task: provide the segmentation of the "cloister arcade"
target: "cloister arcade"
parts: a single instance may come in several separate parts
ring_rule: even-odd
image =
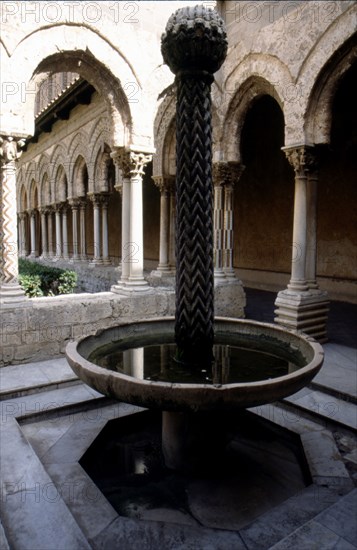
[[[224,284],[238,277],[245,285],[277,291],[276,321],[284,325],[302,329],[323,340],[325,336],[329,297],[355,301],[356,275],[352,259],[356,257],[357,242],[353,202],[356,197],[356,133],[351,124],[356,115],[357,36],[355,31],[356,5],[338,2],[338,12],[331,23],[320,18],[306,44],[293,44],[287,40],[286,28],[281,35],[278,20],[258,31],[261,41],[250,45],[240,42],[241,53],[237,53],[237,33],[244,23],[227,18],[228,38],[231,45],[227,60],[213,84],[213,145],[215,270],[216,284]],[[144,275],[144,258],[156,261],[158,275],[174,275],[175,175],[175,89],[167,68],[161,65],[157,35],[151,28],[152,51],[142,46],[135,50],[132,37],[127,26],[120,48],[110,44],[115,30],[108,28],[105,40],[93,26],[85,26],[75,34],[67,28],[66,44],[57,24],[56,29],[39,28],[44,46],[25,67],[23,79],[37,85],[51,74],[69,71],[80,74],[80,82],[89,83],[94,90],[88,103],[75,105],[62,120],[57,117],[50,130],[40,132],[19,159],[16,184],[19,254],[48,261],[59,259],[96,265],[121,265],[120,281],[113,291],[147,291],[148,285]],[[22,130],[16,127],[20,119],[6,123],[1,132],[19,139],[32,134],[30,121],[34,100],[32,96],[19,110],[24,113]],[[20,60],[34,36],[29,34],[15,49],[12,57]],[[16,281],[17,271],[13,265],[1,288]],[[302,16],[293,23],[302,37],[304,20]],[[59,114],[60,94],[48,107]],[[85,47],[91,37],[90,51]],[[167,13],[160,15],[165,22]]]

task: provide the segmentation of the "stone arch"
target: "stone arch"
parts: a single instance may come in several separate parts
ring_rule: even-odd
[[[107,144],[103,142],[100,147],[97,147],[97,153],[96,158],[94,162],[94,192],[100,193],[101,192],[109,192],[108,183],[108,175],[109,165],[113,162],[110,156],[110,148]]]
[[[25,212],[29,209],[28,198],[28,196],[26,188],[24,183],[21,183],[20,190],[18,197],[19,199],[18,210],[20,213]]]
[[[36,180],[40,182],[43,178],[44,174],[49,172],[50,168],[50,158],[49,156],[46,152],[41,154],[36,164],[37,165],[37,169]]]
[[[105,100],[109,111],[112,125],[112,134],[114,145],[121,146],[129,144],[131,135],[134,129],[132,111],[141,111],[140,102],[129,105],[132,89],[126,85],[130,83],[134,85],[135,89],[141,90],[141,83],[133,67],[124,53],[97,29],[84,22],[67,24],[59,22],[51,25],[46,25],[34,30],[24,37],[16,47],[11,57],[13,63],[21,67],[21,60],[27,57],[27,52],[32,51],[33,55],[24,69],[23,80],[29,83],[28,88],[32,89],[40,84],[42,80],[55,72],[69,71],[76,72],[95,87]],[[34,106],[34,94],[26,94],[26,103],[24,108],[33,118]],[[125,47],[129,49],[129,43],[133,42],[133,38],[127,30],[123,28],[123,34],[128,34],[128,40],[124,41]],[[41,48],[36,47],[39,41],[43,44]],[[123,135],[123,125],[126,129]],[[27,122],[31,123],[28,115]],[[141,119],[139,114],[136,119]]]
[[[247,113],[255,101],[265,95],[270,96],[275,99],[283,111],[283,103],[274,86],[267,80],[259,76],[251,75],[244,82],[237,90],[229,105],[223,126],[221,142],[221,148],[225,161],[241,161],[241,135]]]
[[[76,187],[74,177],[74,171],[78,156],[81,156],[85,161],[88,173],[89,181],[93,181],[94,174],[93,171],[93,163],[90,162],[89,153],[89,148],[85,146],[88,142],[88,136],[83,132],[77,132],[68,146],[68,153],[67,153],[69,164],[69,180],[71,187],[72,196],[76,196]]]
[[[68,158],[66,148],[64,144],[61,142],[56,145],[50,157],[48,174],[51,182],[54,180],[57,171],[58,165],[62,165],[66,173],[67,179],[70,180],[68,176],[69,169],[68,164]]]
[[[53,181],[52,192],[51,194],[53,202],[56,203],[66,202],[68,197],[68,182],[65,170],[63,165],[58,165],[55,173],[55,177]]]
[[[332,54],[330,58],[326,60],[319,72],[307,100],[306,112],[304,118],[304,133],[306,142],[316,144],[325,144],[330,142],[331,127],[332,119],[332,106],[336,91],[342,78],[347,71],[357,60],[357,32],[348,39],[342,45],[339,49]],[[304,72],[300,77],[303,78]]]
[[[90,154],[89,161],[92,165],[94,163],[97,155],[98,150],[105,141],[110,147],[112,146],[110,132],[110,125],[109,121],[107,117],[102,117],[98,120],[95,120],[92,127],[90,131],[90,137],[89,148]]]
[[[82,155],[78,155],[78,156],[74,164],[73,171],[73,178],[72,176],[73,185],[72,196],[79,197],[85,197],[88,191],[88,171],[86,161]]]
[[[40,202],[41,206],[45,206],[51,204],[51,192],[50,179],[47,172],[45,172],[41,180],[40,187]]]
[[[30,183],[29,192],[29,209],[34,210],[32,209],[37,209],[39,205],[39,201],[38,184],[35,180],[34,178]]]
[[[164,168],[164,150],[167,133],[175,118],[176,108],[176,89],[172,86],[163,100],[158,109],[154,123],[154,142],[156,150],[156,153],[153,158],[153,176],[162,176]]]

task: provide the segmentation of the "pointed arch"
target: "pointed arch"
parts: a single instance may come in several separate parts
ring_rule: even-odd
[[[247,113],[256,100],[265,95],[270,96],[275,99],[282,109],[282,101],[273,85],[268,81],[260,76],[255,75],[251,75],[240,85],[229,104],[227,111],[221,139],[221,150],[226,161],[241,161],[241,135]]]

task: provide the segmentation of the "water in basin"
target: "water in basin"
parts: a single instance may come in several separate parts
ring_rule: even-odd
[[[142,379],[162,382],[206,384],[220,385],[261,381],[286,375],[306,365],[306,360],[298,350],[293,352],[289,348],[289,353],[283,348],[278,348],[273,343],[261,345],[263,349],[259,349],[256,339],[251,341],[235,335],[230,341],[229,337],[223,338],[224,342],[216,342],[213,348],[214,362],[207,364],[186,365],[178,361],[176,344],[172,342],[159,343],[148,336],[144,338],[140,345],[132,345],[127,341],[112,342],[96,349],[89,355],[88,360],[106,369]]]

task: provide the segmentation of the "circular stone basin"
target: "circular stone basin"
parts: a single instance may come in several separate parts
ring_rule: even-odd
[[[194,368],[191,374],[189,366],[177,363],[171,356],[174,343],[174,318],[157,318],[98,331],[95,335],[67,344],[66,357],[71,367],[81,380],[102,394],[129,403],[145,407],[167,411],[193,411],[228,410],[253,407],[278,400],[296,392],[309,383],[322,366],[324,356],[322,347],[311,337],[270,324],[230,318],[216,318],[214,355],[218,357],[210,375],[205,365]],[[178,367],[172,370],[172,363]]]

